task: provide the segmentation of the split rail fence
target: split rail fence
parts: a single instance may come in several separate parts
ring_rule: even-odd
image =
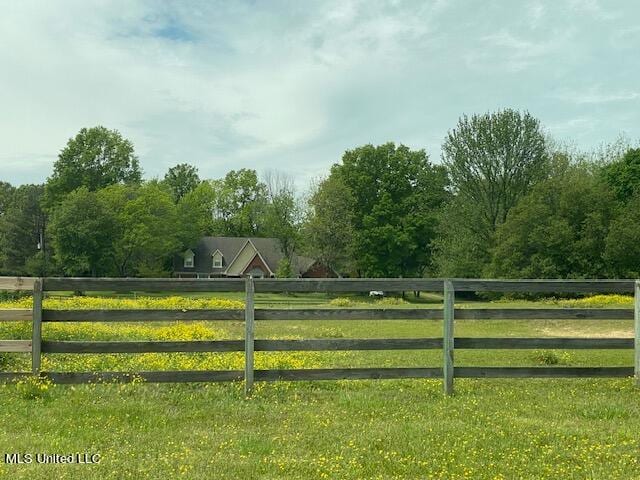
[[[0,290],[33,290],[33,310],[0,310],[0,321],[32,321],[32,340],[0,340],[0,352],[32,352],[32,372],[0,372],[0,380],[9,380],[31,375],[47,377],[56,383],[82,383],[102,381],[129,381],[137,377],[149,382],[195,382],[244,381],[246,392],[250,393],[255,381],[296,380],[431,378],[442,378],[446,395],[452,393],[454,378],[617,377],[640,377],[640,280],[512,280],[426,279],[162,279],[51,278],[0,277]],[[245,338],[241,340],[187,341],[57,341],[43,339],[42,322],[110,322],[173,321],[217,321],[222,320],[245,321]],[[42,354],[181,352],[243,352],[245,357],[245,370],[201,371],[93,372],[41,372]],[[173,292],[245,292],[245,309],[181,310],[43,310],[43,297],[46,291]],[[398,320],[442,320],[442,338],[301,339],[297,340],[254,339],[254,322],[278,320],[320,321],[325,320],[361,321]],[[416,350],[420,349],[441,349],[443,353],[442,366],[434,368],[341,368],[260,370],[254,368],[254,351]],[[454,336],[454,320],[524,320],[546,319],[557,320],[634,320],[635,338],[483,338]],[[454,349],[635,349],[634,367],[518,367],[454,366]],[[371,290],[390,292],[413,291],[439,292],[444,294],[443,308],[345,308],[265,309],[255,308],[255,292],[367,292]],[[563,293],[622,293],[635,295],[635,309],[555,308],[455,308],[455,292],[489,292]]]

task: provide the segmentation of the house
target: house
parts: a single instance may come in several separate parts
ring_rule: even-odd
[[[251,276],[255,278],[267,278],[274,277],[280,263],[284,257],[279,240],[274,238],[236,237],[203,237],[195,247],[175,256],[173,262],[173,276],[180,278],[242,277]],[[291,261],[291,267],[294,277],[321,278],[338,276],[332,269],[311,258],[294,255]]]

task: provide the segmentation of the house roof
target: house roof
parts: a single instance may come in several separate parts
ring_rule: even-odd
[[[274,238],[246,237],[218,237],[208,236],[201,238],[197,245],[191,249],[195,255],[194,268],[184,268],[183,263],[183,255],[177,255],[174,259],[174,270],[179,271],[208,272],[224,272],[247,242],[251,241],[268,267],[275,273],[280,262],[284,256],[278,239]],[[300,274],[304,272],[314,263],[313,259],[295,255],[292,261],[292,269],[294,274]],[[218,249],[224,257],[222,268],[213,268],[212,261],[212,256]]]

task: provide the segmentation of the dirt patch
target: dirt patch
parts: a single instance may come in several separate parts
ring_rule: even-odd
[[[633,328],[619,329],[600,331],[595,331],[592,328],[588,330],[575,328],[570,326],[563,327],[557,326],[552,327],[546,327],[539,329],[544,336],[555,337],[593,338],[634,338],[634,333]]]

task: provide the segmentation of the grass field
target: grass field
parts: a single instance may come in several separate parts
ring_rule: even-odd
[[[149,384],[61,386],[28,383],[0,385],[0,453],[99,453],[102,461],[96,465],[6,465],[0,457],[0,477],[13,479],[86,478],[342,478],[615,479],[640,479],[640,393],[631,379],[503,380],[459,380],[453,398],[443,398],[441,380],[340,381],[258,383],[253,398],[244,397],[241,383],[222,384],[154,385]],[[155,339],[162,340],[242,338],[243,322],[172,322],[160,324],[44,324],[45,339]],[[187,354],[44,355],[44,370],[118,370],[243,368],[242,353],[199,353]],[[442,336],[440,321],[314,322],[257,322],[256,338],[353,338]],[[441,366],[441,351],[255,353],[257,368],[300,368],[368,366]],[[633,336],[632,321],[535,321],[458,321],[456,336]],[[456,365],[549,365],[600,366],[633,365],[633,352],[612,350],[584,351],[456,351]],[[259,296],[259,306],[331,306],[341,303],[321,295],[275,296]],[[0,370],[28,369],[27,354],[0,354]],[[0,338],[29,338],[29,324],[0,323]],[[575,306],[631,307],[628,298],[604,298],[579,301]],[[441,300],[434,295],[407,302],[389,302],[386,308],[433,307]],[[563,306],[565,301],[548,300],[540,303],[498,302],[490,306]],[[370,300],[350,297],[351,307]],[[228,300],[242,300],[239,296],[229,295]]]

